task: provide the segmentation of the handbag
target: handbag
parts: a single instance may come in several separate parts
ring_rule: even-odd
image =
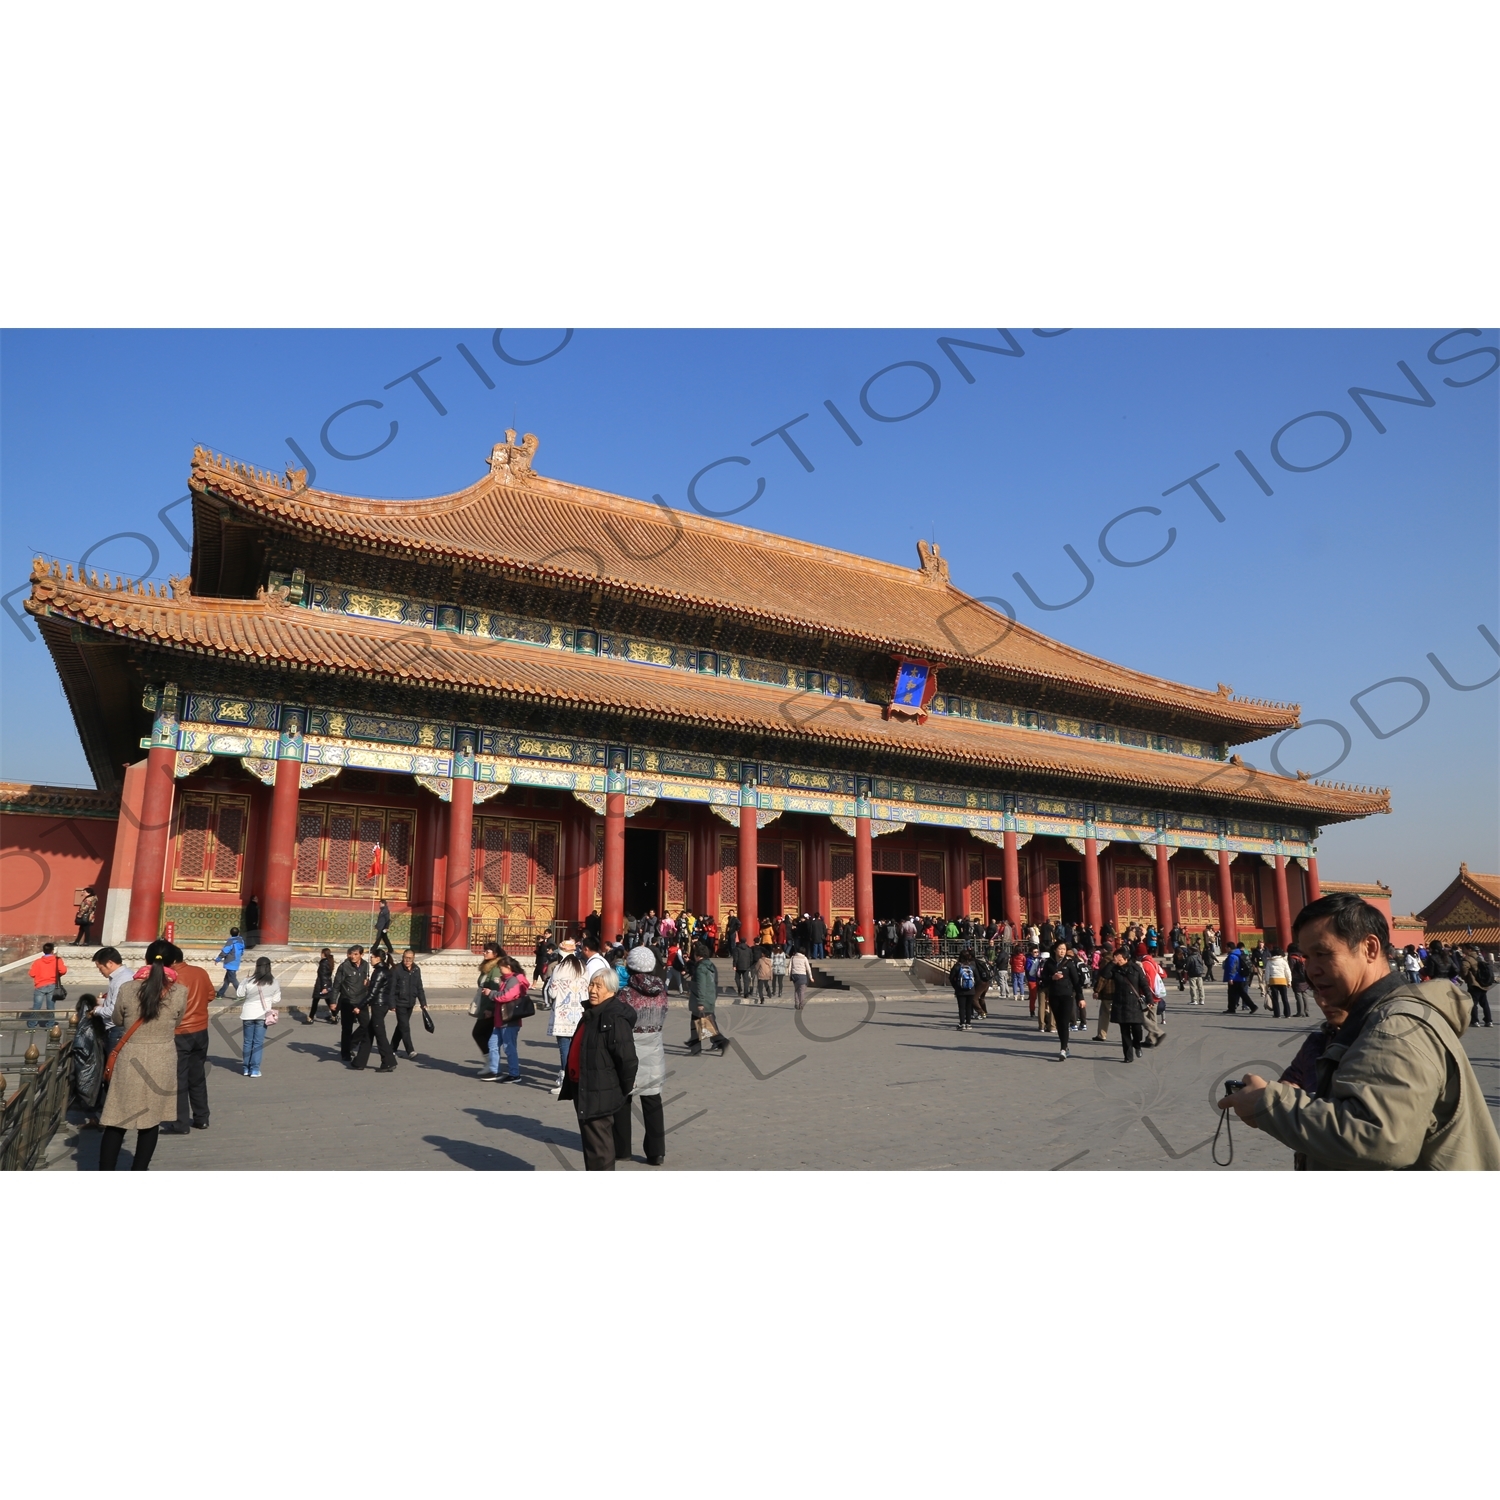
[[[265,1013],[263,1019],[265,1024],[268,1028],[278,1023],[279,1019],[279,1012],[274,1009],[268,1009]]]
[[[427,1007],[424,1004],[421,1008],[422,1016],[422,1023],[426,1032],[430,1034],[435,1032],[435,1025],[428,1011]]]
[[[107,1083],[111,1079],[116,1066],[117,1060],[123,1048],[143,1022],[144,1018],[140,1017],[132,1024],[112,1050],[105,1064],[104,1071],[104,1078]]]
[[[468,1011],[469,1016],[474,1017],[478,1015],[479,1003],[479,995],[477,991],[474,997],[469,1004]],[[426,1012],[424,1007],[424,1025]]]

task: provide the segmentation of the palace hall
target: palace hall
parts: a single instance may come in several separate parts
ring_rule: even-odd
[[[536,472],[537,437],[509,432],[469,489],[418,502],[358,499],[310,489],[305,470],[277,475],[200,449],[193,453],[191,574],[162,585],[102,577],[38,558],[27,603],[55,662],[98,788],[121,807],[103,927],[127,942],[151,939],[170,921],[178,941],[220,941],[254,898],[263,945],[368,942],[377,903],[389,902],[396,947],[464,952],[495,936],[514,948],[600,911],[606,937],[649,909],[742,918],[808,911],[855,920],[870,947],[876,920],[907,915],[1158,923],[1286,942],[1298,906],[1318,895],[1316,844],[1321,827],[1389,810],[1388,793],[1252,769],[1234,750],[1296,727],[1299,709],[1175,683],[1084,654],[1023,626],[955,588],[938,548],[919,542],[914,567],[886,563],[563,482]]]

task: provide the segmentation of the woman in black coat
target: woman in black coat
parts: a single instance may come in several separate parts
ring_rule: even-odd
[[[633,1029],[637,1017],[634,1009],[617,996],[618,980],[612,968],[596,973],[589,982],[588,1000],[570,1046],[560,1097],[575,1102],[586,1170],[615,1170],[615,1115],[628,1110],[638,1068]]]
[[[1155,1003],[1145,973],[1139,962],[1120,950],[1113,955],[1113,985],[1110,1002],[1112,1019],[1119,1025],[1125,1062],[1141,1057],[1144,1034],[1145,1006]]]
[[[315,1021],[320,1002],[329,1005],[329,1024],[335,1024],[337,1020],[330,992],[335,964],[332,951],[325,946],[322,951],[313,987],[310,1006],[303,1020],[303,1024],[310,1025]]]

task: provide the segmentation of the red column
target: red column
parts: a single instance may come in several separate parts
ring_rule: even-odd
[[[753,944],[758,940],[760,929],[758,907],[758,831],[757,808],[742,805],[739,810],[738,866],[738,890],[737,913],[740,919],[742,941]]]
[[[1229,850],[1219,850],[1218,854],[1219,870],[1219,924],[1222,936],[1232,946],[1239,938],[1235,909],[1231,865],[1233,856]]]
[[[855,837],[855,923],[863,944],[863,952],[868,955],[874,952],[873,885],[873,865],[870,817],[857,815]]]
[[[473,859],[472,846],[473,780],[466,777],[453,777],[449,808],[446,877],[443,905],[443,939],[445,951],[469,951],[469,905]]]
[[[606,793],[605,832],[603,854],[603,892],[601,914],[601,934],[606,945],[612,944],[624,932],[625,795],[622,791]]]
[[[1321,896],[1316,856],[1309,856],[1307,868],[1304,873],[1308,903],[1319,900]]]
[[[1102,927],[1102,905],[1100,879],[1100,869],[1097,842],[1094,838],[1086,838],[1084,852],[1084,874],[1086,890],[1086,923],[1093,928],[1096,939]]]
[[[166,857],[171,823],[176,750],[170,747],[154,746],[148,753],[135,864],[132,880],[130,909],[126,941],[150,941],[159,935]]]
[[[1155,884],[1158,927],[1163,939],[1161,951],[1165,948],[1165,938],[1173,925],[1172,879],[1168,847],[1159,842],[1156,846],[1156,857]]]
[[[1023,925],[1020,893],[1019,858],[1015,831],[1007,830],[1003,833],[1003,895],[1006,917],[1019,939]]]
[[[1278,941],[1283,950],[1290,944],[1292,919],[1288,887],[1285,857],[1277,853],[1275,857],[1275,893],[1278,928]]]
[[[300,780],[302,765],[301,759],[278,759],[267,832],[267,845],[260,905],[262,942],[271,946],[288,943]]]

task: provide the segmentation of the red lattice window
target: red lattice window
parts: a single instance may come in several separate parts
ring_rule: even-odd
[[[1046,862],[1046,914],[1049,919],[1058,920],[1061,916],[1060,861],[1051,860]]]
[[[725,918],[731,910],[737,910],[738,898],[738,837],[719,835],[720,894],[719,903],[721,920]]]
[[[674,911],[682,909],[686,904],[688,847],[686,834],[668,832],[665,836],[663,894],[664,907]]]
[[[801,879],[802,850],[800,841],[784,840],[782,846],[781,866],[782,870],[782,905],[784,910],[791,913],[799,913],[802,908],[800,893]]]
[[[945,914],[945,886],[943,870],[944,860],[942,854],[922,852],[918,859],[919,905],[921,914],[933,916]]]
[[[318,894],[321,889],[320,875],[323,850],[323,836],[326,808],[319,804],[299,806],[294,863],[293,893],[299,895]]]
[[[478,851],[478,876],[476,884],[480,893],[485,897],[498,898],[505,891],[505,859],[508,842],[507,824],[504,820],[484,818],[475,820],[474,840]]]
[[[379,890],[383,862],[384,816],[382,812],[364,810],[359,815],[354,890],[356,895],[375,895]]]
[[[855,890],[855,870],[854,849],[852,845],[830,844],[831,877],[831,904],[828,916],[850,916],[854,913]]]
[[[182,798],[177,815],[177,830],[172,865],[172,888],[179,890],[240,891],[249,815],[249,797],[233,794],[188,793]]]
[[[382,883],[382,893],[388,899],[406,900],[408,896],[410,885],[412,838],[414,823],[414,814],[391,811],[387,816],[385,872]]]
[[[1259,926],[1257,891],[1257,870],[1253,868],[1241,869],[1237,865],[1232,870],[1232,876],[1236,922],[1238,926],[1254,928]]]
[[[779,839],[757,840],[757,865],[762,866],[780,866],[782,859],[782,843]]]
[[[222,796],[218,799],[209,890],[239,892],[249,809],[249,798]]]
[[[214,797],[206,794],[189,794],[183,798],[179,818],[178,851],[175,882],[176,889],[203,889],[209,865],[209,848],[214,815]]]
[[[293,887],[294,895],[375,898],[404,902],[409,898],[416,813],[406,810],[302,802],[299,806],[294,860]]]
[[[918,855],[916,849],[888,845],[885,839],[874,841],[872,848],[872,870],[878,872],[904,874],[918,874]]]
[[[510,825],[510,861],[507,886],[508,894],[525,898],[530,889],[530,853],[532,826],[529,822],[515,822]]]
[[[1214,885],[1214,876],[1211,872],[1191,870],[1178,870],[1177,874],[1177,916],[1180,924],[1218,923],[1218,911]]]
[[[327,843],[322,893],[332,895],[348,895],[351,883],[355,850],[356,818],[354,810],[346,807],[333,807],[329,809]]]
[[[985,913],[984,856],[979,854],[969,854],[967,858],[968,872],[967,898],[968,902],[967,915],[983,919]]]
[[[559,832],[555,824],[537,824],[535,839],[535,862],[536,866],[535,895],[538,901],[555,901],[557,886],[556,868]]]
[[[1116,923],[1156,923],[1156,906],[1154,888],[1154,870],[1149,867],[1133,865],[1116,865],[1114,874],[1116,914]]]

